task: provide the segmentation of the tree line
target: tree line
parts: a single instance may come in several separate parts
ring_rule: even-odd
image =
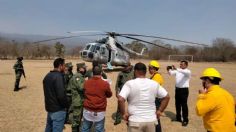
[[[168,47],[170,50],[165,49],[155,46],[146,45],[138,41],[133,41],[130,43],[126,44],[127,47],[135,51],[140,53],[143,48],[147,49],[146,50],[143,58],[152,59],[163,60],[167,60],[169,55],[191,55],[194,57],[194,61],[222,61],[220,62],[235,61],[236,59],[236,48],[235,44],[232,40],[224,38],[217,38],[213,40],[211,45],[207,47],[200,47],[185,45],[179,46],[175,45],[175,46],[168,44],[163,43],[161,40],[156,40],[152,42],[162,46]],[[14,59],[19,56],[23,56],[27,59],[53,59],[56,57],[77,58],[80,56],[80,52],[84,46],[79,45],[70,49],[65,49],[67,48],[63,43],[57,42],[54,44],[44,44],[42,43],[38,44],[27,42],[18,42],[14,40],[10,41],[0,37],[0,59]],[[134,55],[130,55],[133,59],[138,57]]]
[[[18,42],[14,40],[10,41],[0,37],[0,58],[3,59],[14,59],[18,57],[18,56],[22,56],[27,59],[53,59],[56,57],[68,57],[66,56],[73,57],[78,57],[80,50],[84,47],[79,46],[72,48],[67,51],[66,50],[66,46],[63,44],[59,42],[57,42],[54,44],[40,43],[20,42]]]

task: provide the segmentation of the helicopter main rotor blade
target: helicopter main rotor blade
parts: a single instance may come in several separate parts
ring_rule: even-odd
[[[91,31],[93,30],[89,31],[90,30],[86,31],[74,31],[68,32],[66,33],[76,34],[80,34],[93,33],[105,33],[102,35],[113,36],[120,36],[120,34],[115,32],[99,31]]]
[[[104,31],[68,31],[70,32],[66,32],[72,34],[77,34],[90,33],[108,33]]]
[[[46,41],[60,40],[65,39],[78,37],[87,36],[94,36],[105,35],[107,34],[92,34],[90,35],[80,35],[72,36],[60,37],[49,39],[38,41],[32,43],[48,42]]]
[[[171,50],[171,49],[157,44],[150,42],[140,39],[128,36],[120,35],[120,37],[125,37],[126,38],[135,40],[143,42],[156,46],[169,50]]]
[[[208,47],[208,45],[206,44],[199,43],[188,41],[176,39],[169,38],[165,37],[157,36],[144,35],[134,34],[119,34],[120,36],[124,35],[129,36],[135,36],[144,37],[155,38],[167,40],[179,42],[188,43],[190,44],[203,46]]]

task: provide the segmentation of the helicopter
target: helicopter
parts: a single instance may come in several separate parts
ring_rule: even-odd
[[[80,55],[84,61],[91,62],[97,61],[100,64],[104,64],[106,65],[108,69],[113,69],[113,66],[125,66],[129,65],[130,61],[130,54],[132,54],[138,56],[143,56],[143,54],[146,49],[147,48],[143,48],[140,52],[140,53],[134,51],[125,46],[123,43],[118,41],[117,37],[121,37],[146,43],[149,44],[168,50],[170,50],[169,48],[161,45],[159,45],[142,39],[136,38],[139,37],[153,38],[181,42],[196,45],[207,46],[206,44],[202,44],[194,42],[186,41],[175,39],[163,37],[135,34],[124,34],[113,32],[93,31],[76,31],[72,32],[67,32],[73,34],[80,33],[78,34],[89,32],[101,32],[98,34],[86,34],[64,37],[57,38],[39,41],[35,43],[61,39],[66,39],[75,37],[88,36],[96,36],[101,35],[108,36],[100,40],[90,43],[86,44],[85,48],[81,51],[80,50]]]

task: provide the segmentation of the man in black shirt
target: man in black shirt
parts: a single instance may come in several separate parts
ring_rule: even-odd
[[[54,69],[48,73],[45,77],[43,81],[43,85],[45,100],[45,108],[47,112],[47,122],[45,130],[45,132],[61,132],[63,131],[64,123],[66,115],[66,109],[68,108],[68,104],[65,87],[63,73],[65,69],[65,60],[61,58],[58,58],[54,60]]]

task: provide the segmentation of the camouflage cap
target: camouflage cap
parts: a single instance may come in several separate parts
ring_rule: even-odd
[[[69,62],[64,65],[69,68],[69,67],[73,67],[72,62]]]
[[[86,68],[87,67],[84,62],[83,63],[79,63],[75,64],[77,65],[77,68]]]

